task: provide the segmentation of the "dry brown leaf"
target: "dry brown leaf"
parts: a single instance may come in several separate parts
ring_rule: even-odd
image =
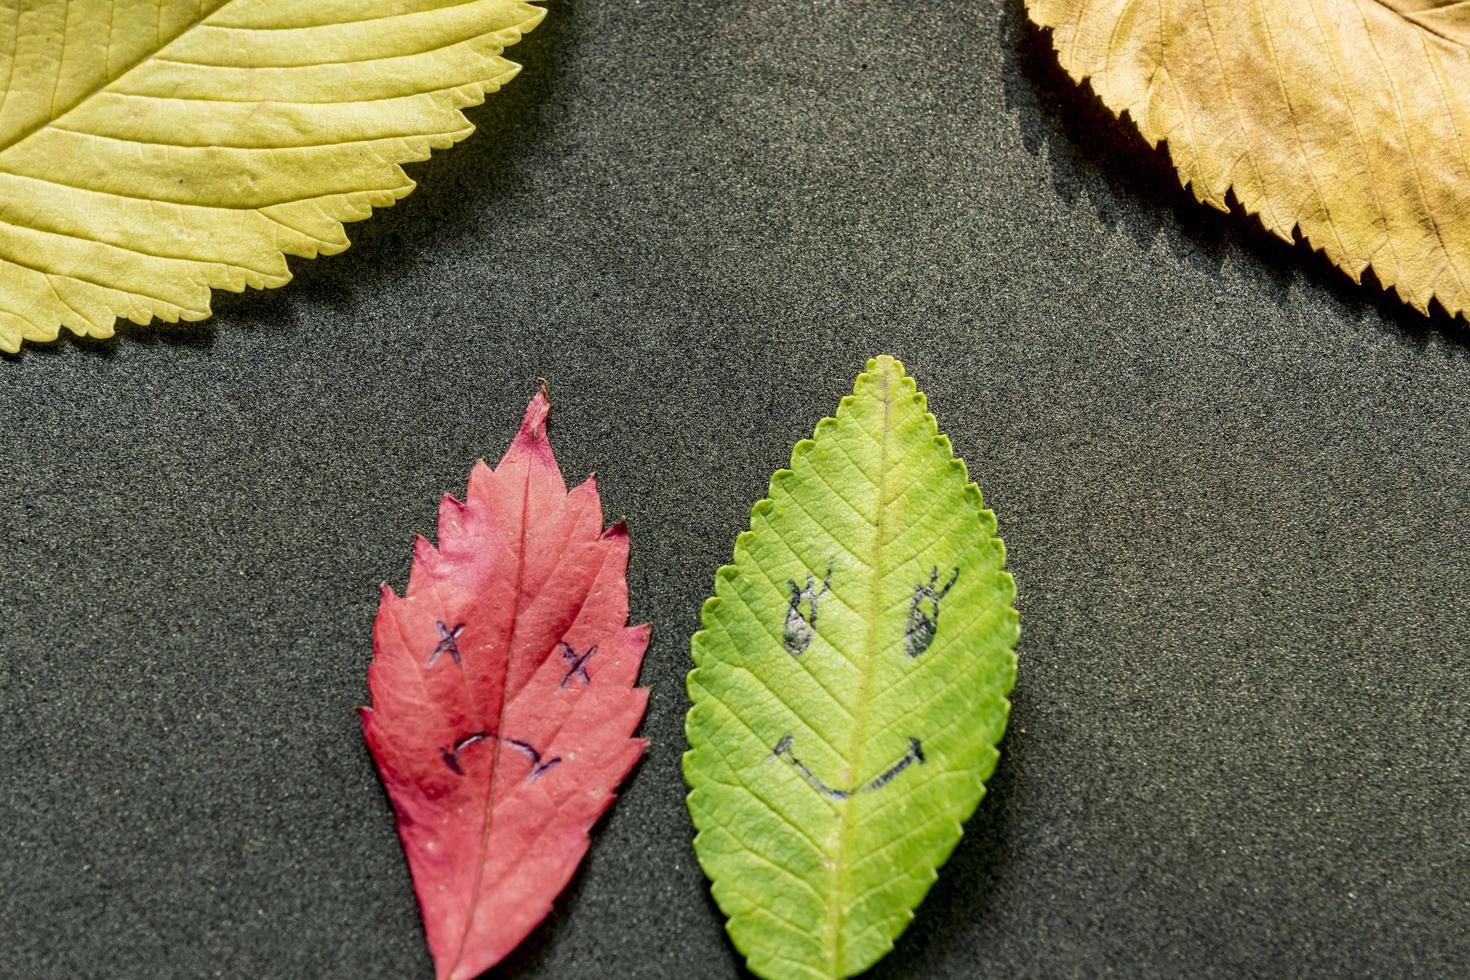
[[[1370,264],[1379,280],[1423,313],[1435,297],[1452,314],[1470,312],[1470,0],[1026,0],[1032,21],[1049,28],[1062,65],[1078,82],[1086,78],[1112,112],[1128,113],[1151,146],[1166,139],[1173,164],[1198,200],[1225,211],[1229,190],[1274,233],[1290,242],[1295,228],[1357,282]]]

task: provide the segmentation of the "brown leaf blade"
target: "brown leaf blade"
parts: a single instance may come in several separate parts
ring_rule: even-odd
[[[1201,202],[1226,211],[1230,192],[1273,233],[1291,242],[1294,229],[1357,282],[1370,266],[1382,283],[1423,314],[1436,298],[1452,316],[1470,311],[1470,4],[1454,0],[1025,0],[1032,21],[1051,30],[1061,64],[1076,81],[1087,80],[1108,108],[1120,116],[1126,111],[1150,146],[1165,141],[1181,180]]]

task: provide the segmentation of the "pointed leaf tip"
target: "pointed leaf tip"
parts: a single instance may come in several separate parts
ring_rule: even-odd
[[[520,428],[513,441],[513,446],[538,452],[544,449],[550,451],[547,427],[551,405],[548,391],[543,380],[539,390],[527,405]]]
[[[476,977],[508,954],[548,912],[589,846],[588,830],[614,798],[614,791],[641,755],[641,741],[632,737],[646,706],[646,690],[634,687],[647,645],[628,638],[626,572],[609,555],[626,557],[626,546],[606,542],[595,492],[569,495],[544,436],[549,401],[543,390],[533,398],[502,467],[475,466],[464,503],[446,494],[440,508],[439,548],[417,537],[408,587],[400,599],[385,589],[374,629],[374,657],[369,672],[372,723],[363,732],[392,802],[439,977]]]

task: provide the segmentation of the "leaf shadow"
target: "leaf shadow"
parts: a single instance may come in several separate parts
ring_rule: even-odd
[[[997,882],[1009,864],[1012,850],[1011,831],[1019,804],[1024,766],[1022,744],[1012,737],[1018,716],[1025,715],[1020,693],[1012,693],[1013,711],[1007,733],[998,746],[1001,758],[977,810],[964,825],[964,835],[939,872],[938,879],[915,912],[915,919],[895,943],[894,948],[863,976],[875,979],[931,975],[943,960],[953,960],[953,950],[965,942],[967,927],[988,920]]]
[[[584,858],[579,864],[570,881],[554,900],[551,910],[505,959],[480,976],[479,980],[506,980],[527,975],[540,965],[558,936],[562,934],[583,889],[587,873],[587,862]]]
[[[126,321],[119,323],[113,336],[104,338],[77,335],[63,328],[55,342],[25,342],[18,353],[0,352],[2,361],[19,364],[29,357],[52,358],[66,355],[73,351],[102,360],[109,360],[117,356],[122,343],[144,346],[209,352],[217,340],[217,328],[211,321],[170,323],[156,319],[143,326]]]
[[[1181,184],[1165,143],[1151,149],[1129,117],[1117,118],[1086,83],[1076,83],[1061,66],[1052,45],[1052,30],[1036,27],[1026,14],[1023,0],[1009,0],[1002,23],[1003,82],[1007,107],[1016,113],[1025,149],[1048,159],[1054,191],[1069,205],[1089,204],[1106,229],[1126,234],[1142,249],[1161,239],[1185,262],[1214,275],[1221,273],[1228,258],[1249,264],[1253,280],[1266,286],[1269,299],[1279,310],[1289,308],[1291,291],[1304,285],[1329,297],[1344,316],[1367,322],[1413,347],[1442,346],[1461,356],[1470,355],[1470,321],[1452,316],[1435,300],[1426,317],[1384,287],[1371,267],[1358,285],[1295,232],[1292,243],[1279,239],[1246,211],[1231,191],[1226,214],[1200,203]]]
[[[505,54],[523,67],[521,73],[482,103],[463,111],[476,130],[468,138],[419,162],[403,165],[407,174],[417,185],[413,192],[389,208],[376,209],[368,219],[346,226],[352,245],[343,253],[311,260],[291,258],[293,281],[282,289],[244,298],[226,295],[216,315],[235,314],[235,303],[243,304],[237,318],[252,323],[274,318],[296,322],[295,311],[283,308],[309,302],[346,315],[357,310],[363,290],[379,288],[373,282],[390,284],[416,263],[426,248],[447,248],[475,233],[480,215],[490,213],[511,193],[506,181],[524,159],[535,155],[557,123],[556,113],[548,111],[553,91],[564,84],[567,68],[563,56],[570,35],[569,22],[579,14],[573,5],[557,5],[556,10]]]
[[[543,966],[548,954],[558,940],[569,935],[565,925],[572,916],[587,880],[588,868],[608,821],[612,819],[617,800],[603,813],[588,831],[591,843],[570,880],[553,901],[551,910],[508,956],[480,976],[479,980],[505,980],[526,975]],[[642,772],[647,766],[648,758],[646,752],[618,788],[618,797],[626,797],[632,795]]]

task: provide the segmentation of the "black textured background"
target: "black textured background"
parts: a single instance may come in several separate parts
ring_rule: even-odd
[[[112,342],[64,342],[0,361],[0,747],[0,976],[24,978],[431,977],[405,866],[351,708],[363,700],[377,582],[404,583],[413,531],[431,532],[439,493],[460,488],[474,458],[499,456],[541,374],[552,382],[554,443],[570,476],[598,471],[609,514],[630,517],[634,617],[656,624],[644,677],[654,691],[644,732],[654,741],[553,917],[495,976],[717,978],[740,974],[691,852],[679,770],[688,638],[714,574],[791,445],[832,409],[870,353],[903,358],[997,513],[1019,587],[1024,637],[1013,721],[989,798],[879,977],[1462,977],[1470,964],[1470,557],[1470,327],[1442,316],[1426,320],[1235,216],[1199,209],[1156,154],[1061,74],[1016,2],[562,2],[513,54],[526,71],[473,117],[481,133],[414,170],[418,192],[355,230],[350,252],[297,268],[287,289],[218,298],[216,318],[187,328],[127,328]]]

